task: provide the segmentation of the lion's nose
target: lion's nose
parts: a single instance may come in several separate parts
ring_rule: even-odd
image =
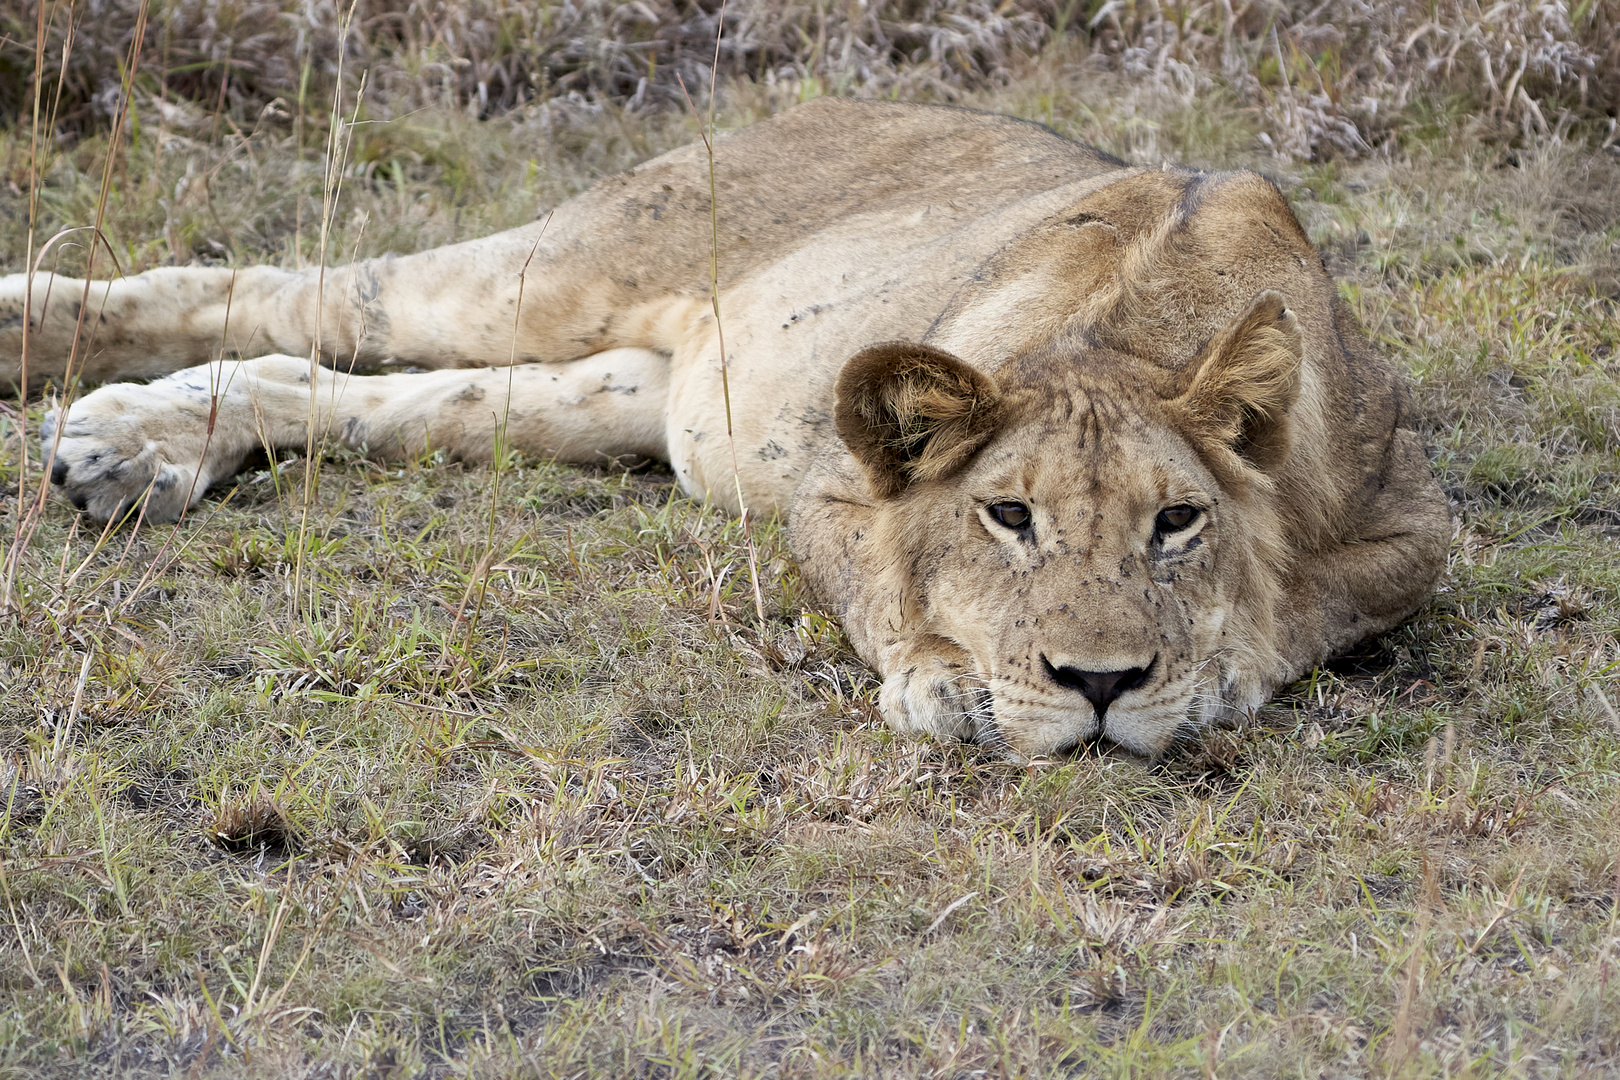
[[[1080,691],[1093,705],[1100,721],[1110,705],[1122,695],[1143,685],[1147,682],[1156,663],[1156,655],[1146,666],[1107,671],[1089,671],[1066,665],[1054,665],[1043,657],[1049,675],[1060,684]]]

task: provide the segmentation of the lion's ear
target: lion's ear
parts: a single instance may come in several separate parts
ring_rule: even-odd
[[[1002,401],[994,380],[944,351],[921,344],[891,341],[866,348],[846,362],[838,379],[835,418],[838,433],[865,470],[876,492],[883,497],[895,495],[911,484],[939,479],[958,469],[990,439],[1002,419]]]
[[[1260,294],[1245,313],[1220,332],[1191,367],[1191,383],[1178,402],[1194,435],[1234,451],[1264,471],[1287,459],[1291,443],[1290,416],[1300,391],[1303,345],[1299,324],[1280,293],[1269,290]]]

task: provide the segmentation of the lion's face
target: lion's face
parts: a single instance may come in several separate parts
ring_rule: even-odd
[[[1017,751],[1034,756],[1104,739],[1149,756],[1157,754],[1191,716],[1211,717],[1221,704],[1220,646],[1232,613],[1235,563],[1245,562],[1243,522],[1234,520],[1223,489],[1184,436],[1135,394],[1121,402],[1118,387],[1072,387],[1027,400],[954,482],[913,496],[920,559],[915,579],[923,620],[967,653],[989,692],[995,732]]]
[[[1008,364],[995,381],[914,345],[905,356],[924,359],[928,372],[891,355],[873,390],[889,389],[896,423],[861,426],[845,414],[840,429],[870,473],[877,464],[891,480],[880,509],[880,543],[893,547],[905,629],[936,635],[961,649],[963,676],[989,703],[979,734],[1029,758],[1066,751],[1087,743],[1112,743],[1144,756],[1157,756],[1187,724],[1255,703],[1229,673],[1256,669],[1255,649],[1273,638],[1272,608],[1282,571],[1265,467],[1287,451],[1286,413],[1297,391],[1297,332],[1279,299],[1248,319],[1261,333],[1260,361],[1287,377],[1269,380],[1234,370],[1216,342],[1199,372],[1155,386],[1124,382],[1109,373],[1129,368],[1102,355],[1046,356]],[[860,389],[852,385],[839,401],[861,408]],[[907,409],[934,416],[935,423],[903,419]]]

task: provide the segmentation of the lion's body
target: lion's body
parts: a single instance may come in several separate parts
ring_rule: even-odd
[[[70,497],[102,519],[143,498],[149,515],[173,517],[259,444],[303,446],[310,428],[382,455],[436,446],[466,459],[488,458],[501,422],[512,446],[579,462],[634,453],[669,460],[685,490],[728,507],[789,513],[794,547],[813,586],[842,616],[858,651],[885,677],[884,710],[899,727],[992,734],[1023,753],[1043,753],[1101,733],[1140,752],[1157,753],[1183,722],[1251,707],[1311,662],[1400,620],[1426,597],[1444,557],[1447,511],[1408,422],[1400,380],[1368,351],[1336,302],[1332,283],[1278,192],[1258,176],[1131,168],[1032,124],[957,110],[820,101],[718,141],[718,283],[736,455],[728,438],[717,328],[709,300],[711,229],[708,164],[700,146],[674,152],[600,184],[531,226],[450,248],[318,271],[175,269],[89,287],[90,381],[174,374],[146,386],[111,385],[77,402],[46,443]],[[925,473],[926,446],[949,450],[930,423],[885,442],[883,402],[854,412],[845,361],[875,341],[926,341],[944,360],[885,357],[867,364],[873,384],[954,369],[975,416],[997,418],[944,467]],[[31,378],[62,374],[85,286],[61,279],[30,345]],[[1201,515],[1173,553],[1138,519],[1173,497]],[[0,358],[20,355],[23,282],[0,278]],[[971,509],[1001,497],[1026,502],[1039,523],[1003,536]],[[1140,678],[1097,705],[1090,675],[1139,670]],[[1215,384],[1217,367],[1250,386],[1282,379],[1275,403]],[[330,371],[354,363],[452,370],[348,378]],[[244,363],[207,364],[222,339],[243,355],[280,353]],[[310,392],[312,350],[327,360]]]

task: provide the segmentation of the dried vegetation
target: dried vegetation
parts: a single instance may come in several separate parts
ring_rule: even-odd
[[[1611,973],[1620,961],[1620,557],[1620,166],[1612,149],[1619,67],[1614,3],[1366,5],[732,5],[725,13],[719,118],[735,125],[818,93],[893,94],[1015,111],[1135,160],[1259,166],[1280,179],[1371,334],[1412,372],[1416,405],[1458,521],[1449,574],[1433,605],[1405,627],[1293,687],[1243,731],[1215,732],[1155,768],[1095,757],[1026,772],[972,747],[904,744],[874,721],[874,683],[802,590],[775,525],[757,528],[766,621],[759,623],[739,526],[678,497],[658,469],[569,469],[519,458],[471,471],[429,458],[386,469],[344,456],[259,462],[177,528],[94,534],[63,503],[32,510],[41,479],[18,435],[39,402],[0,406],[0,1069],[11,1075],[590,1076],[1597,1076],[1620,1070]],[[196,260],[306,262],[439,244],[519,222],[606,173],[695,136],[679,82],[703,100],[718,10],[684,5],[359,4],[346,36],[342,7],[264,3],[152,5],[124,131],[112,132],[137,5],[83,0],[48,6],[40,140],[31,143],[36,9],[0,11],[0,124],[1,222],[0,271],[25,267],[31,199],[39,238],[100,219],[123,271]],[[75,236],[50,248],[46,265],[84,262]],[[334,176],[342,181],[323,251],[319,225]]]
[[[1057,45],[1090,76],[1111,73],[1130,83],[1186,95],[1222,87],[1260,114],[1263,138],[1291,157],[1357,155],[1379,145],[1413,121],[1409,109],[1441,109],[1489,128],[1542,134],[1578,121],[1611,122],[1620,107],[1620,4],[1610,0],[1577,3],[1461,0],[1373,3],[1364,0],[1159,2],[1155,0],[926,0],[847,4],[744,0],[726,4],[660,0],[550,4],[436,0],[241,0],[237,2],[106,0],[46,4],[46,33],[37,34],[41,0],[29,0],[0,19],[0,113],[28,111],[36,55],[45,71],[54,123],[75,131],[96,130],[117,115],[133,39],[141,33],[135,91],[156,106],[226,115],[239,127],[361,92],[384,117],[422,108],[466,109],[486,118],[530,103],[580,108],[610,103],[635,113],[681,105],[684,92],[720,80],[833,92],[953,101],[984,87],[1005,87],[1028,75],[1043,46]]]

